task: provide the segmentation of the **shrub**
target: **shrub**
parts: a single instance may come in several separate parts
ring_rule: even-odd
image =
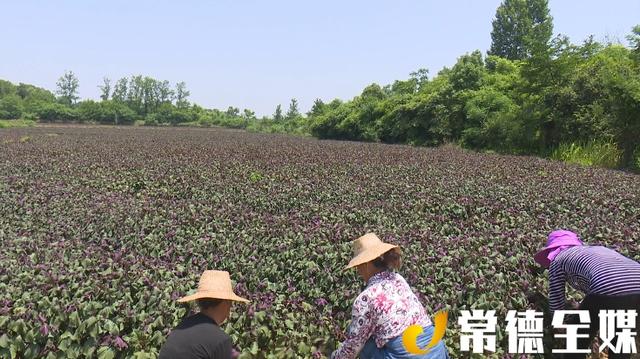
[[[34,113],[37,118],[43,121],[51,122],[58,121],[66,122],[69,121],[76,121],[78,118],[78,112],[74,109],[62,104],[58,103],[50,103],[40,102],[38,105],[34,106]]]
[[[104,101],[101,103],[102,107],[103,117],[102,122],[106,123],[119,125],[124,124],[132,124],[140,118],[133,110],[126,105],[122,103],[111,101]]]
[[[37,115],[31,112],[26,112],[22,114],[22,119],[26,121],[30,121],[34,122],[38,120],[38,119]]]
[[[145,119],[145,123],[148,125],[152,125],[167,124],[175,125],[186,122],[191,122],[196,120],[196,115],[187,109],[180,109],[170,104],[164,104],[154,113],[148,114]]]
[[[21,117],[24,109],[22,103],[21,99],[15,95],[10,95],[0,99],[0,119],[17,119]]]
[[[103,122],[105,115],[101,104],[92,100],[86,100],[79,103],[77,108],[78,116],[79,120],[83,122],[87,121],[96,122]]]
[[[238,115],[230,115],[224,112],[217,110],[205,110],[194,114],[197,119],[196,121],[202,126],[210,127],[211,126],[219,126],[228,128],[243,129],[247,128],[250,123],[249,119]]]

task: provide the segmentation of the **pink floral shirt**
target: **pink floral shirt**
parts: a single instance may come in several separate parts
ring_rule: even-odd
[[[365,289],[357,296],[352,309],[352,318],[345,340],[339,348],[331,355],[331,359],[355,359],[368,339],[373,336],[378,348],[382,347],[391,339],[401,335],[404,330],[411,325],[418,324],[424,327],[432,324],[422,305],[406,281],[400,274],[389,271],[383,271],[370,278]]]

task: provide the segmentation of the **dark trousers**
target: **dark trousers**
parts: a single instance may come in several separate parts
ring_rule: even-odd
[[[587,295],[581,303],[579,307],[580,310],[588,310],[591,322],[588,330],[589,338],[578,338],[578,348],[585,348],[589,347],[599,330],[600,325],[599,314],[599,310],[628,310],[635,309],[639,314],[637,318],[635,330],[631,330],[637,333],[640,331],[640,294],[617,296]],[[572,359],[584,359],[587,355],[577,353],[573,354],[564,354],[564,356],[554,356],[555,358]],[[611,359],[626,358],[631,358],[631,354],[614,353],[610,349],[607,357]],[[569,322],[574,324],[579,322],[577,318],[572,318]],[[614,346],[616,343],[616,338],[611,342]],[[586,334],[585,332],[579,331],[580,334]],[[638,343],[638,336],[636,336],[636,343]]]

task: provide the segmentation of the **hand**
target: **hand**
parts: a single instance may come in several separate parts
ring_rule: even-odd
[[[579,310],[580,308],[580,303],[573,300],[568,300],[566,303],[566,308],[570,309],[571,310]]]

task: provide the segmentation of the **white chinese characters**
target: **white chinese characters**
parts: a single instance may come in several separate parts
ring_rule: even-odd
[[[636,322],[637,314],[635,310],[601,310],[599,313],[600,327],[600,337],[603,342],[599,349],[601,352],[606,348],[615,353],[637,353],[636,342],[635,337],[638,333],[633,331]],[[617,336],[617,341],[615,346],[611,343]]]
[[[579,347],[580,339],[589,339],[588,327],[592,320],[599,320],[599,336],[603,342],[598,349],[602,352],[607,348],[609,352],[631,354],[637,353],[636,341],[637,333],[636,323],[638,316],[637,310],[600,310],[597,318],[591,318],[589,310],[559,310],[554,312],[551,324],[554,330],[554,337],[561,339],[565,343],[564,348],[553,348],[552,353],[590,353],[590,347]],[[529,354],[544,353],[543,340],[544,329],[543,318],[543,313],[530,310],[522,312],[509,310],[506,317],[509,353]],[[494,310],[463,310],[457,322],[461,327],[460,341],[461,351],[473,351],[473,353],[482,353],[486,351],[496,352],[496,338],[497,318]],[[572,316],[573,320],[565,320],[567,316]]]
[[[543,313],[530,310],[523,312],[517,312],[514,310],[510,310],[507,315],[507,331],[509,338],[509,353],[544,353],[543,342]]]
[[[496,344],[496,338],[495,336],[497,321],[495,314],[495,310],[490,310],[485,313],[481,310],[473,310],[472,312],[468,311],[462,311],[461,315],[458,319],[458,324],[462,326],[460,339],[462,351],[469,351],[470,342],[473,341],[473,353],[483,353],[484,350],[495,352]]]
[[[553,353],[590,353],[590,348],[578,348],[578,338],[588,338],[590,334],[579,334],[578,329],[588,329],[590,321],[589,312],[582,310],[559,310],[553,313],[552,326],[554,328],[564,329],[566,333],[556,333],[555,338],[564,338],[566,341],[566,349],[553,349]],[[564,324],[565,315],[570,315],[574,314],[578,315],[579,321],[582,324]]]

